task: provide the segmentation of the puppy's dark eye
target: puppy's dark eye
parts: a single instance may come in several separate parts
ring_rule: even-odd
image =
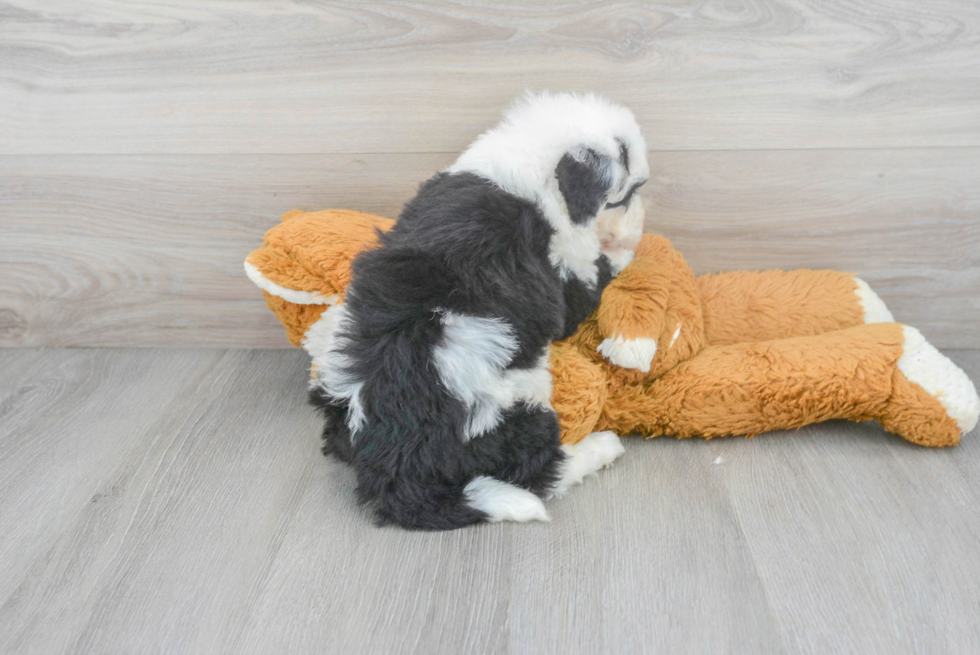
[[[605,209],[611,209],[619,207],[628,206],[635,192],[646,183],[647,180],[641,180],[634,184],[620,201],[613,203],[608,203],[605,205]]]
[[[620,155],[620,162],[623,166],[628,174],[629,172],[629,154],[627,146],[625,142],[621,139],[615,139],[619,145]]]

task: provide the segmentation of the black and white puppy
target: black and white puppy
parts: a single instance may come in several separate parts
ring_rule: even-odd
[[[559,494],[620,456],[623,449],[615,433],[595,433],[574,446],[561,446],[558,421],[550,405],[549,344],[572,334],[597,306],[603,288],[632,255],[626,248],[603,254],[600,226],[617,225],[617,216],[636,216],[637,189],[649,176],[644,140],[630,111],[594,95],[528,94],[505,113],[501,123],[478,138],[450,168],[424,183],[377,248],[358,256],[345,304],[330,308],[307,334],[307,350],[318,353],[310,395],[327,419],[324,450],[350,462],[356,470],[359,500],[374,504],[380,523],[393,522],[411,529],[451,529],[482,521],[549,519],[541,499]]]

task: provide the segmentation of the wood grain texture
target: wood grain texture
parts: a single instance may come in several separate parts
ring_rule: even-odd
[[[278,222],[280,214],[295,207],[312,209],[345,206],[395,216],[420,181],[452,161],[441,155],[361,158],[344,156],[174,157],[0,157],[0,254],[4,263],[0,277],[0,345],[142,346],[155,345],[286,346],[282,328],[266,307],[260,291],[244,276],[242,263],[249,252],[260,245],[263,233]]]
[[[85,0],[5,0],[0,6],[0,154],[136,153],[324,153],[457,152],[497,118],[501,109],[525,89],[594,90],[623,101],[635,110],[654,150],[963,146],[980,144],[980,5],[970,0],[818,0],[664,0],[657,2],[318,2],[208,2]]]
[[[32,430],[2,428],[4,444],[24,431],[31,437],[20,450],[47,465],[27,468],[10,459],[3,465],[18,474],[6,476],[3,492],[30,499],[30,504],[4,503],[5,547],[17,557],[5,556],[0,619],[0,650],[7,652],[218,652],[222,621],[233,625],[255,576],[261,575],[264,559],[274,554],[277,531],[289,520],[292,497],[314,459],[315,443],[293,438],[287,427],[309,436],[316,433],[312,414],[303,408],[305,362],[294,353],[266,351],[46,351],[48,364],[57,364],[60,356],[92,360],[96,372],[85,385],[65,384],[86,401],[69,413],[55,394],[23,415]],[[43,421],[50,411],[78,421],[81,429]],[[285,408],[293,410],[288,426],[277,424]],[[58,370],[56,366],[39,376],[39,387]],[[264,445],[260,452],[253,449],[257,438]]]
[[[980,646],[980,625],[959,610],[980,603],[976,586],[960,583],[966,566],[972,568],[980,532],[976,476],[964,476],[957,466],[975,457],[956,451],[929,454],[908,444],[882,453],[881,444],[863,426],[834,421],[823,427],[825,439],[806,440],[790,447],[776,438],[761,440],[756,449],[739,449],[737,443],[713,442],[714,451],[722,460],[733,503],[778,624],[784,627],[788,652],[968,652]],[[859,588],[864,602],[853,603],[854,588]],[[772,489],[782,490],[778,502],[773,502]],[[972,357],[959,360],[978,362],[975,350]],[[855,625],[869,626],[868,630],[855,629]],[[976,434],[967,445],[975,447]]]
[[[281,326],[267,309],[260,293],[243,275],[241,263],[285,210],[348,207],[395,217],[420,181],[452,162],[452,155],[97,156],[0,156],[0,346],[226,346],[283,347],[286,343]],[[876,288],[899,320],[916,326],[939,346],[980,348],[980,147],[883,151],[651,152],[652,177],[644,189],[649,218],[647,229],[670,236],[697,272],[768,268],[833,268],[857,272]]]
[[[592,89],[633,107],[648,138],[655,175],[645,192],[651,208],[650,228],[672,237],[698,271],[775,267],[826,267],[850,269],[869,279],[901,320],[918,326],[939,346],[980,347],[980,24],[980,4],[966,0],[816,0],[662,0],[658,2],[446,2],[204,2],[88,0],[0,1],[0,346],[195,346],[278,347],[286,342],[255,288],[241,274],[241,261],[284,210],[347,207],[394,216],[419,182],[443,167],[524,88]]]
[[[653,173],[644,195],[648,210],[647,230],[667,234],[696,272],[775,268],[826,268],[853,272],[866,280],[885,301],[897,320],[920,328],[927,337],[945,347],[980,348],[980,200],[980,149],[893,150],[889,151],[670,153],[652,153]]]
[[[132,457],[140,458],[149,441],[139,441],[158,414],[167,406],[176,390],[213,368],[218,359],[214,354],[158,353],[159,365],[154,370],[139,352],[113,351],[109,353],[77,350],[46,353],[32,361],[30,369],[14,370],[18,382],[15,388],[3,389],[2,414],[2,458],[0,462],[0,494],[4,499],[0,516],[0,595],[10,596],[18,577],[37,551],[45,552],[60,532],[73,521],[85,502],[99,503],[101,496],[97,491],[118,461],[133,449]],[[126,480],[115,480],[101,494],[117,493]]]
[[[873,425],[835,422],[751,439],[627,441],[627,453],[617,465],[551,504],[552,524],[496,524],[435,535],[374,528],[366,511],[353,502],[353,473],[317,452],[318,422],[304,400],[306,358],[299,351],[128,350],[19,350],[0,350],[0,367],[16,371],[17,385],[0,387],[0,407],[9,407],[19,388],[34,388],[0,429],[0,476],[4,498],[0,513],[4,533],[0,598],[0,648],[4,653],[173,652],[214,653],[565,653],[688,652],[791,653],[970,653],[980,649],[977,622],[980,522],[980,432],[969,434],[958,448],[940,451],[914,447]],[[947,352],[975,380],[980,378],[980,350]]]

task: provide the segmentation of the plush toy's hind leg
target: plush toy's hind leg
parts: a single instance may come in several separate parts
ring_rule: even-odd
[[[869,323],[891,322],[893,318],[884,303],[864,281],[850,274],[828,270],[799,270],[793,271],[732,272],[701,276],[697,280],[700,289],[707,342],[712,345],[720,345],[815,335]]]
[[[903,325],[903,353],[897,364],[893,379],[892,395],[877,419],[886,429],[922,445],[935,446],[955,445],[963,434],[969,433],[976,425],[980,416],[980,400],[975,387],[963,371],[926,341],[918,330]],[[937,402],[946,411],[940,412],[936,407]]]
[[[915,332],[896,323],[871,324],[814,336],[707,348],[695,358],[678,366],[650,385],[613,389],[597,429],[611,429],[622,435],[635,432],[652,435],[703,436],[753,435],[773,430],[795,428],[830,419],[879,420],[885,428],[910,441],[927,446],[953,445],[974,426],[980,407],[973,385],[958,368],[929,345],[908,337]],[[913,366],[903,366],[902,359],[924,363]]]

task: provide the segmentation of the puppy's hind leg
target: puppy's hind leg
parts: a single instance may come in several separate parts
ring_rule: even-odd
[[[321,450],[324,456],[333,455],[343,462],[351,462],[353,455],[350,430],[347,424],[348,407],[346,403],[339,403],[324,392],[322,388],[312,386],[308,396],[309,402],[318,409],[324,420]]]
[[[567,456],[560,445],[560,431],[555,413],[549,408],[520,404],[504,412],[497,426],[487,433],[473,438],[466,446],[469,469],[477,474],[467,485],[464,491],[468,505],[486,514],[488,521],[549,521],[550,517],[542,501],[559,480]]]
[[[626,451],[619,438],[614,432],[608,431],[594,432],[575,444],[566,444],[562,446],[566,455],[561,472],[561,477],[557,482],[552,492],[552,496],[562,496],[573,486],[582,482],[586,476],[594,474],[612,463]]]

